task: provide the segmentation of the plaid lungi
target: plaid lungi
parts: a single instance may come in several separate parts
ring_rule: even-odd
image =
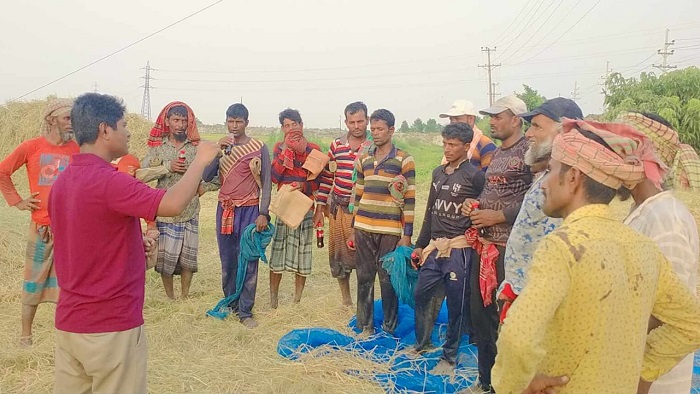
[[[277,217],[275,224],[276,228],[272,243],[271,254],[269,266],[273,272],[291,271],[303,276],[310,275],[312,266],[313,228],[312,212],[308,211],[298,228],[292,229],[285,224]]]
[[[160,233],[158,245],[158,256],[155,270],[161,274],[172,275],[180,275],[183,267],[192,272],[197,272],[198,236],[198,214],[187,222],[171,223],[157,222],[157,226]]]
[[[338,206],[334,216],[332,212],[329,221],[329,242],[328,246],[329,252],[329,261],[331,274],[335,278],[346,278],[356,266],[356,255],[355,251],[348,248],[347,241],[350,236],[352,228],[351,227],[353,214],[349,212],[347,207]]]
[[[22,303],[26,305],[37,305],[44,302],[57,302],[59,291],[53,261],[53,237],[50,236],[48,242],[44,242],[41,235],[46,231],[50,231],[49,226],[42,226],[33,221],[30,224],[24,271],[24,279],[23,286]]]

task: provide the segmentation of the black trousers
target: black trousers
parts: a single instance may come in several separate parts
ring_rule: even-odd
[[[374,287],[375,279],[378,273],[380,284],[384,318],[383,329],[387,332],[393,334],[398,322],[398,298],[391,284],[388,272],[381,267],[380,259],[385,255],[395,250],[400,237],[395,235],[391,235],[372,233],[360,230],[355,230],[357,285],[358,289],[357,302],[357,325],[359,329],[373,331],[373,325]]]
[[[471,257],[471,247],[462,249],[452,249],[450,256],[446,258],[437,258],[437,250],[431,253],[422,266],[420,272],[415,291],[415,309],[416,349],[420,351],[432,347],[431,336],[437,315],[443,299],[447,296],[448,322],[446,340],[443,346],[443,353],[442,358],[455,365],[462,333],[463,321],[470,318],[462,312],[468,309],[469,299],[466,298],[466,293],[469,283],[469,269]]]
[[[499,310],[495,295],[496,291],[495,289],[491,295],[493,301],[489,306],[484,307],[479,285],[480,256],[476,251],[472,250],[471,266],[470,273],[470,298],[471,320],[475,336],[476,345],[478,352],[478,361],[479,379],[482,386],[491,386],[491,370],[495,362],[495,358],[497,353],[496,342],[498,338],[499,320]],[[498,286],[504,279],[504,259],[505,247],[497,246],[499,253],[496,263],[496,267]]]

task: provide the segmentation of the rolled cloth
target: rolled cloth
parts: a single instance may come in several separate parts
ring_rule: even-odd
[[[390,182],[388,186],[391,197],[394,202],[401,207],[405,206],[404,205],[404,199],[405,195],[408,190],[408,183],[406,179],[403,175],[396,175]]]
[[[170,133],[169,127],[166,122],[167,113],[172,108],[178,106],[182,106],[186,108],[188,114],[187,129],[186,133],[189,140],[195,145],[199,142],[201,138],[197,130],[196,119],[192,110],[187,104],[179,101],[173,101],[164,107],[158,116],[148,138],[148,146],[151,147],[160,146],[162,143],[162,138],[166,136]]]
[[[672,167],[676,156],[680,147],[680,140],[677,132],[669,127],[643,115],[638,113],[624,113],[618,118],[621,123],[625,123],[630,125],[647,136],[652,142],[659,157],[668,167]]]
[[[667,168],[658,158],[648,137],[629,125],[614,123],[603,123],[588,121],[567,119],[562,122],[563,130],[554,140],[552,158],[562,163],[578,169],[594,180],[614,189],[624,186],[630,190],[645,179],[649,179],[659,190]],[[613,151],[582,135],[578,130],[586,130],[599,136]]]
[[[58,98],[50,101],[47,106],[43,113],[41,127],[41,135],[47,135],[51,132],[51,127],[49,123],[50,118],[56,116],[61,116],[70,113],[73,105],[73,99]]]

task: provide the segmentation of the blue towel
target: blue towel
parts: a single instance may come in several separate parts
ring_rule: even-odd
[[[390,275],[390,280],[400,302],[408,305],[413,309],[415,305],[414,292],[418,277],[418,271],[411,268],[411,255],[413,251],[413,247],[399,246],[394,251],[387,254],[381,258],[382,266]]]
[[[255,223],[248,225],[244,230],[241,238],[240,249],[238,257],[238,267],[236,281],[236,292],[233,294],[220,300],[215,307],[206,312],[207,315],[213,317],[223,320],[230,314],[228,306],[239,298],[243,288],[249,262],[261,260],[267,264],[267,259],[265,254],[265,250],[270,243],[272,239],[275,229],[274,225],[270,223],[266,229],[261,232],[257,232]]]

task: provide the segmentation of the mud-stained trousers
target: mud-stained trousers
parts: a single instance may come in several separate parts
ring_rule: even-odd
[[[464,248],[460,249],[452,249],[449,258],[436,258],[438,251],[433,251],[425,261],[421,268],[415,291],[415,316],[416,338],[416,351],[429,350],[433,345],[431,341],[431,336],[443,299],[447,296],[448,320],[448,325],[442,358],[452,364],[456,364],[457,353],[460,343],[464,321],[470,319],[463,311],[469,311],[467,293],[469,285],[469,277],[471,253],[472,248]]]
[[[383,330],[393,335],[398,320],[398,298],[391,284],[388,272],[382,268],[380,260],[383,256],[395,250],[400,237],[395,235],[379,234],[355,229],[356,263],[357,285],[358,289],[357,302],[357,326],[360,330],[373,332],[374,285],[377,274],[379,276],[384,317]]]

